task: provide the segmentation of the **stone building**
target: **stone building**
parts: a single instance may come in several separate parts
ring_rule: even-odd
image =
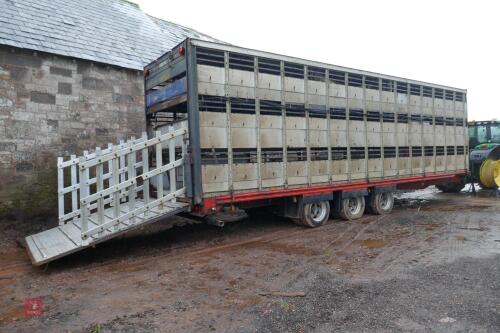
[[[196,31],[146,15],[137,5],[121,0],[0,0],[0,217],[15,210],[29,215],[50,212],[56,203],[55,174],[56,157],[80,153],[84,150],[139,134],[145,129],[142,67],[187,37],[214,40]]]

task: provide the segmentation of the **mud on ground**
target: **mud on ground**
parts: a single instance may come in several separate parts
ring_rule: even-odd
[[[444,194],[431,189],[401,196],[393,213],[386,216],[368,215],[354,222],[332,220],[319,229],[306,229],[274,216],[261,209],[253,213],[248,220],[226,225],[223,229],[201,224],[170,228],[168,223],[158,223],[129,235],[67,257],[41,268],[33,267],[19,241],[26,235],[50,227],[56,221],[36,222],[0,221],[0,331],[13,332],[328,332],[336,331],[363,332],[385,331],[438,332],[500,332],[500,201],[487,193],[474,197],[467,193]],[[25,318],[23,305],[25,298],[41,297],[45,307],[41,317]]]

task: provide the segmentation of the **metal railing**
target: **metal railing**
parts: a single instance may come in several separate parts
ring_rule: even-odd
[[[115,145],[109,144],[106,149],[97,148],[93,153],[84,152],[83,156],[77,157],[73,154],[66,162],[62,157],[58,157],[58,189],[59,225],[72,222],[80,228],[82,243],[84,245],[103,235],[106,230],[110,232],[117,231],[123,226],[129,226],[147,219],[148,213],[185,194],[184,173],[184,166],[187,149],[186,143],[187,131],[185,127],[177,129],[169,127],[167,133],[155,132],[154,137],[149,139],[145,132],[140,139],[134,139]]]

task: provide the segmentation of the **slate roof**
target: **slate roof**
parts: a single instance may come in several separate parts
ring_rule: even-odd
[[[122,67],[141,70],[143,66],[165,53],[187,37],[216,41],[215,39],[191,29],[147,15],[136,5],[123,0],[0,0],[0,44],[27,49],[46,52],[104,63]]]

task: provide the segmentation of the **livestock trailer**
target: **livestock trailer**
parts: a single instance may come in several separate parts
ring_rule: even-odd
[[[468,170],[466,121],[467,117],[466,90],[343,67],[229,45],[192,39],[187,39],[144,68],[148,135],[166,128],[184,126],[188,128],[188,151],[189,169],[185,176],[187,191],[184,199],[191,205],[193,214],[216,217],[221,222],[243,208],[261,205],[273,205],[276,212],[312,227],[321,225],[328,219],[330,208],[346,219],[359,218],[365,210],[365,197],[368,202],[366,209],[375,213],[388,213],[392,208],[392,192],[398,189],[420,188],[433,184],[446,191],[458,191]]]
[[[240,219],[248,207],[271,206],[276,213],[309,227],[322,226],[333,212],[345,219],[358,219],[366,210],[375,214],[388,214],[393,208],[393,192],[399,189],[415,189],[434,184],[444,191],[458,191],[468,170],[466,121],[467,113],[465,90],[337,66],[223,44],[188,39],[144,68],[145,108],[148,130],[141,137],[95,149],[80,156],[59,157],[57,162],[59,222],[57,227],[26,237],[27,250],[34,264],[40,265],[107,240],[129,231],[180,213],[190,213],[217,225]]]

